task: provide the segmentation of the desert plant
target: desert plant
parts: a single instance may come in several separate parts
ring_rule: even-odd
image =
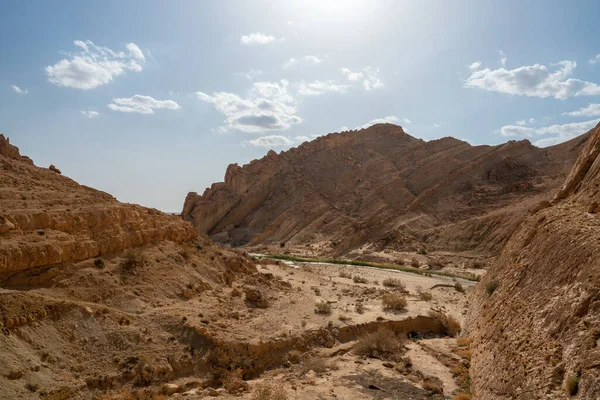
[[[380,328],[380,329],[373,333],[362,336],[354,347],[354,352],[358,355],[366,357],[382,359],[399,359],[400,355],[403,353],[402,340],[389,329]]]
[[[424,301],[430,301],[433,299],[433,295],[429,292],[421,292],[419,295],[419,299],[420,299]]]
[[[363,314],[365,312],[365,308],[363,303],[362,302],[358,302],[355,307],[355,311],[359,314]]]
[[[315,304],[315,313],[325,315],[330,315],[332,310],[331,306],[328,302],[324,301]]]
[[[316,287],[314,288],[313,289],[313,290],[316,296],[320,296],[321,294],[320,288]]]
[[[286,393],[282,386],[266,383],[262,383],[257,385],[253,390],[252,400],[287,400],[288,398]]]
[[[453,400],[471,400],[472,398],[472,396],[470,394],[466,393],[458,393],[460,394],[456,394],[452,399]]]
[[[579,389],[579,385],[580,377],[577,375],[572,375],[567,379],[566,384],[566,389],[567,393],[571,396],[573,396],[577,394]]]
[[[434,319],[438,320],[446,332],[450,337],[454,337],[458,335],[461,330],[461,326],[459,321],[455,317],[447,315],[441,312],[437,311],[429,310],[429,316]]]
[[[422,382],[422,386],[424,390],[428,391],[434,394],[442,394],[443,390],[439,384],[438,384],[430,378],[425,378]]]
[[[365,278],[361,277],[357,275],[354,275],[353,278],[352,277],[354,283],[368,283],[368,280]]]
[[[352,275],[351,274],[347,272],[342,270],[342,271],[339,272],[339,277],[343,278],[352,279]]]
[[[417,254],[424,255],[425,255],[427,254],[427,250],[425,248],[421,248],[417,250]]]
[[[420,266],[420,265],[419,261],[415,258],[414,257],[411,261],[411,266],[414,268],[419,268]]]
[[[318,374],[323,373],[330,369],[335,368],[335,366],[328,362],[322,357],[316,356],[307,358],[303,363],[302,368],[302,373],[305,374],[309,372],[309,371],[313,371]]]
[[[124,254],[125,259],[122,265],[123,272],[133,273],[139,267],[144,265],[147,261],[147,257],[141,251],[131,250]]]
[[[407,301],[405,297],[401,295],[392,293],[388,293],[382,297],[382,301],[383,309],[387,311],[405,311],[407,307]]]
[[[286,243],[285,242],[281,242],[280,244],[280,248],[284,248],[286,245]]]
[[[340,314],[339,313],[338,318],[340,321],[345,322],[349,321],[351,318],[348,316],[344,314]]]
[[[36,392],[39,388],[38,384],[27,383],[25,386],[30,392]]]
[[[105,267],[105,263],[103,259],[101,258],[96,258],[94,261],[95,268],[96,267],[100,269],[103,269]]]
[[[387,278],[382,282],[383,286],[395,288],[405,289],[405,285],[404,284],[400,279],[392,278]]]
[[[454,285],[454,289],[458,292],[463,293],[465,292],[465,289],[460,282],[456,282]]]
[[[492,280],[486,284],[486,290],[487,294],[491,296],[499,286],[498,282],[496,280]]]

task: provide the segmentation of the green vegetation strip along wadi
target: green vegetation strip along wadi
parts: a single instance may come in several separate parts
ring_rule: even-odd
[[[283,260],[296,262],[319,263],[323,263],[360,266],[393,270],[427,276],[430,275],[434,275],[465,279],[471,281],[479,281],[479,277],[471,275],[465,275],[440,271],[422,270],[416,268],[391,264],[377,263],[357,260],[333,259],[328,259],[306,258],[289,255],[266,254],[259,257],[260,258],[267,258],[279,260]]]

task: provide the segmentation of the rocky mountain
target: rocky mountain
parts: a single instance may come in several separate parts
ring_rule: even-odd
[[[180,243],[197,238],[197,233],[190,226],[177,218],[165,214],[157,210],[119,202],[109,194],[81,185],[62,175],[56,167],[44,168],[36,167],[30,159],[20,155],[18,148],[10,144],[4,136],[0,135],[0,282],[4,285],[26,285],[39,284],[53,276],[48,267],[64,263],[81,261],[90,258],[167,240]]]
[[[551,399],[567,399],[576,395],[580,399],[600,399],[600,209],[600,123],[593,132],[566,180],[552,201],[542,203],[536,212],[525,220],[506,246],[472,296],[468,332],[474,340],[472,345],[471,386],[477,398],[486,399],[538,398]]]
[[[406,134],[402,127],[390,124],[379,124],[362,130],[328,134],[279,154],[271,151],[264,157],[241,167],[236,164],[228,166],[224,182],[214,184],[201,195],[189,193],[183,206],[183,218],[192,222],[200,232],[209,234],[215,240],[236,246],[286,242],[292,244],[321,243],[325,253],[337,255],[365,246],[378,247],[385,246],[409,250],[422,247],[460,251],[475,250],[493,253],[498,251],[529,209],[551,190],[555,190],[565,177],[586,137],[581,137],[560,145],[542,149],[535,147],[528,140],[510,142],[495,146],[477,146],[449,137],[426,142]]]

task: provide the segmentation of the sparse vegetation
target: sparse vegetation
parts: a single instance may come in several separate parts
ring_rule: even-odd
[[[284,248],[286,245],[286,243],[285,242],[281,242],[280,244],[280,248]]]
[[[305,374],[309,372],[309,371],[313,371],[318,374],[326,372],[327,370],[336,368],[336,366],[327,361],[322,357],[316,356],[307,358],[303,363],[302,368],[302,373]]]
[[[498,282],[496,280],[492,280],[486,284],[486,290],[487,294],[491,296],[499,286]]]
[[[414,268],[419,268],[420,266],[420,262],[415,258],[414,257],[411,261],[411,266]]]
[[[94,266],[100,269],[103,269],[105,267],[105,263],[103,259],[101,258],[96,258],[94,261]]]
[[[399,294],[389,293],[382,296],[382,301],[383,309],[387,311],[393,311],[397,312],[401,311],[405,311],[407,307],[407,301],[405,297]]]
[[[378,263],[356,260],[332,259],[323,259],[299,257],[290,255],[272,254],[268,254],[263,257],[278,260],[284,260],[298,262],[316,262],[347,265],[361,266],[365,266],[374,268],[401,271],[426,276],[434,275],[452,277],[456,277],[472,281],[478,281],[478,277],[472,274],[457,274],[449,272],[439,271],[425,271],[418,269],[419,265],[420,265],[417,259],[413,259],[413,267],[400,266],[395,264],[388,264]]]
[[[36,392],[39,388],[38,384],[27,383],[25,386],[27,390],[29,390],[31,392]]]
[[[419,295],[419,299],[425,301],[430,301],[433,299],[433,295],[429,292],[421,292]]]
[[[387,278],[382,281],[383,286],[394,288],[405,289],[405,285],[404,284],[400,279],[392,278]]]
[[[362,336],[354,347],[354,351],[357,355],[385,360],[389,359],[398,360],[404,351],[403,345],[403,341],[390,330],[381,328],[373,333]]]
[[[573,396],[577,394],[579,389],[579,385],[580,377],[577,375],[572,375],[567,379],[566,384],[566,389],[567,393],[571,396]]]
[[[147,261],[147,257],[141,251],[131,250],[123,254],[125,259],[122,264],[122,268],[123,272],[130,273],[135,273],[136,268],[143,266]]]
[[[430,378],[425,378],[422,382],[422,386],[424,390],[428,391],[434,394],[442,394],[443,390],[441,386],[432,379]]]
[[[275,385],[266,383],[259,384],[253,389],[252,400],[287,400],[288,398],[286,393],[284,389],[279,385]]]
[[[459,321],[455,317],[447,315],[441,312],[431,310],[429,312],[429,316],[434,319],[438,320],[444,328],[446,332],[449,336],[454,337],[458,335],[461,330],[461,326]]]
[[[354,275],[353,278],[352,277],[354,283],[361,283],[365,284],[369,282],[368,281],[366,278],[361,277],[357,275]]]
[[[320,288],[316,287],[314,288],[313,289],[313,290],[316,296],[320,296],[321,294]]]
[[[327,302],[326,301],[322,301],[315,304],[315,313],[325,315],[330,315],[332,311],[331,305]]]
[[[463,286],[460,282],[456,282],[454,285],[454,289],[458,292],[463,293],[465,292],[465,288]]]
[[[339,314],[338,317],[339,320],[343,322],[347,322],[348,321],[352,319],[348,316],[344,314]]]
[[[358,302],[355,307],[355,311],[359,314],[363,314],[365,312],[365,308],[363,303],[362,302]]]
[[[425,248],[421,248],[417,250],[417,254],[424,255],[425,255],[427,254],[427,250]]]
[[[470,394],[466,393],[460,393],[456,395],[451,399],[454,400],[471,400],[472,398],[472,396]]]
[[[352,275],[349,273],[343,270],[339,272],[339,277],[343,278],[352,279]]]

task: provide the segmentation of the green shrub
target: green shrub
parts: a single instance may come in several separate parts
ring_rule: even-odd
[[[463,293],[465,292],[465,288],[460,284],[462,283],[456,282],[454,286],[454,289],[458,292]]]
[[[324,301],[315,304],[315,313],[325,315],[330,315],[332,310],[331,306],[328,302]]]
[[[578,375],[572,375],[567,379],[566,383],[566,387],[567,393],[571,396],[575,396],[578,392],[580,379]]]
[[[97,258],[94,260],[94,264],[97,268],[102,269],[105,267],[105,263],[103,259],[101,258]]]
[[[492,280],[486,284],[486,292],[491,296],[499,286],[498,282],[496,280]]]

